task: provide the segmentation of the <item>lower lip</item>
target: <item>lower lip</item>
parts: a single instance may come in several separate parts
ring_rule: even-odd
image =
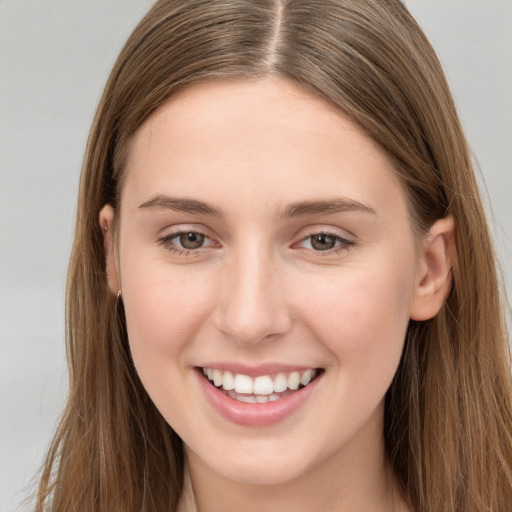
[[[244,426],[262,427],[277,424],[293,414],[298,409],[302,406],[315,390],[323,375],[323,373],[316,377],[311,383],[288,396],[275,401],[263,403],[258,403],[254,404],[242,402],[231,398],[211,384],[204,376],[201,369],[196,369],[196,373],[198,377],[201,388],[214,409],[222,416],[229,421],[236,424]]]

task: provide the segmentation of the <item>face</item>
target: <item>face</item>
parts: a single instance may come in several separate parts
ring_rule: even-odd
[[[111,285],[122,289],[130,346],[139,376],[158,409],[184,442],[191,461],[225,477],[239,482],[278,483],[303,475],[329,461],[349,461],[361,456],[361,448],[382,444],[383,399],[399,363],[408,321],[414,314],[417,290],[424,270],[402,188],[381,149],[359,129],[328,104],[288,81],[275,79],[246,82],[218,82],[192,86],[160,108],[138,131],[130,148],[122,196],[115,262],[112,250],[107,257],[115,268]],[[104,221],[110,222],[112,211],[103,210]]]

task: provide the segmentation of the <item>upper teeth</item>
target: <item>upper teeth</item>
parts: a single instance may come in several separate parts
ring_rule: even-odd
[[[230,371],[226,371],[210,368],[203,368],[203,372],[209,380],[213,382],[215,386],[220,387],[227,391],[234,390],[238,393],[246,394],[269,395],[285,391],[286,389],[297,390],[300,385],[306,386],[313,378],[316,374],[316,370],[310,369],[303,372],[295,371],[287,373],[279,373],[272,378],[270,375],[263,375],[253,378],[244,374],[234,374]]]

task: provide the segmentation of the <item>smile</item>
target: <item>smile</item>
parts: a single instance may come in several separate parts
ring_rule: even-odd
[[[195,373],[200,388],[207,401],[216,412],[227,421],[246,427],[264,427],[278,424],[303,410],[310,397],[322,386],[326,372],[324,368],[291,367],[281,364],[266,364],[259,368],[227,363],[207,364],[195,367]]]
[[[227,371],[211,368],[202,368],[203,373],[211,383],[220,391],[231,398],[238,401],[248,403],[263,403],[276,401],[292,394],[296,391],[306,386],[316,377],[318,370],[310,368],[304,371],[294,371],[272,375],[261,375],[254,378],[244,374]]]

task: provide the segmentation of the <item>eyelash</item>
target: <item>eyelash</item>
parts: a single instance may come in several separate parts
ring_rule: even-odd
[[[327,256],[338,255],[345,251],[349,250],[355,245],[354,241],[347,238],[343,237],[338,234],[326,231],[317,231],[319,232],[314,232],[303,238],[297,244],[301,244],[307,240],[311,240],[314,236],[324,235],[333,238],[338,245],[331,249],[325,250],[324,251],[311,249],[320,256]]]
[[[183,235],[192,233],[194,234],[203,236],[205,239],[212,240],[206,234],[198,230],[184,230],[167,235],[163,237],[158,240],[159,244],[171,253],[180,256],[188,256],[196,253],[202,249],[208,248],[210,246],[202,247],[195,249],[191,249],[181,248],[177,246],[171,241]]]
[[[311,250],[320,256],[339,255],[341,252],[350,250],[355,245],[354,241],[343,237],[334,233],[326,231],[319,231],[317,232],[313,232],[292,245],[292,247],[296,247],[315,236],[324,235],[333,238],[338,245],[331,249],[323,250],[306,249]],[[192,233],[194,234],[203,236],[206,240],[212,240],[204,233],[197,230],[191,230],[187,231],[181,231],[167,235],[159,239],[158,243],[171,253],[180,256],[187,256],[195,254],[202,249],[209,248],[209,246],[192,249],[180,248],[171,240],[173,240],[183,235]]]

